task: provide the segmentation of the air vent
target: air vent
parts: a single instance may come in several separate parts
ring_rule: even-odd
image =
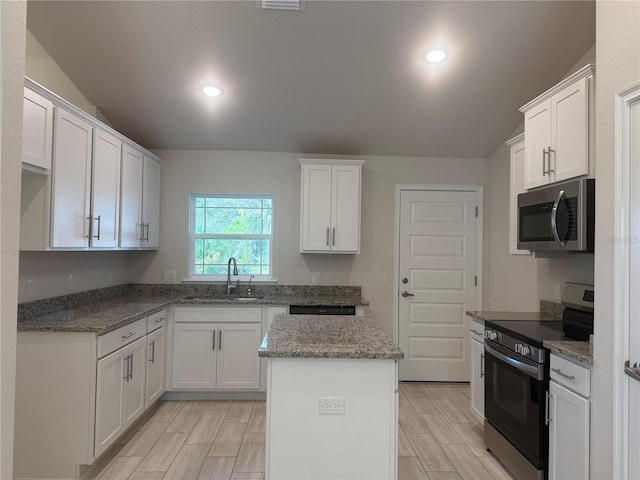
[[[266,9],[287,10],[300,11],[304,11],[304,0],[258,0],[259,8]]]

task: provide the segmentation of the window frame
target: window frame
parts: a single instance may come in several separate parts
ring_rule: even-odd
[[[259,274],[241,274],[235,277],[232,275],[233,282],[239,279],[243,282],[248,282],[251,276],[253,275],[252,282],[276,282],[274,270],[274,247],[273,247],[275,227],[275,204],[273,195],[267,194],[216,194],[208,193],[204,194],[190,193],[189,198],[188,247],[188,282],[226,282],[227,278],[227,274],[195,274],[195,240],[200,238],[205,239],[209,238],[252,239],[269,239],[269,256],[270,260],[269,265],[270,275]],[[249,199],[271,199],[271,234],[248,234],[244,235],[228,234],[195,234],[195,216],[196,212],[195,201],[196,198],[221,198],[230,199],[234,198]]]

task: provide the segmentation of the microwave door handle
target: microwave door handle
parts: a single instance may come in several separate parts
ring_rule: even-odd
[[[556,241],[562,249],[566,246],[566,242],[560,239],[559,234],[557,228],[557,216],[559,204],[565,196],[565,191],[561,190],[558,195],[558,196],[553,205],[551,216],[551,227],[552,233]]]

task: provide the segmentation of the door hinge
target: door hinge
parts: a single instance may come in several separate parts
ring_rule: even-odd
[[[476,288],[478,284],[478,278],[479,277],[475,276],[475,284]]]
[[[475,208],[475,217],[477,218],[479,215],[479,208],[477,205]]]

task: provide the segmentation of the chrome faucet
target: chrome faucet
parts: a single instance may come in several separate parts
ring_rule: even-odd
[[[238,275],[237,263],[235,258],[231,257],[228,262],[228,270],[227,279],[226,290],[226,294],[229,295],[231,294],[231,290],[237,288],[237,286],[232,286],[230,282],[231,268],[231,263],[233,262],[234,269],[233,270],[233,275],[236,276]]]

